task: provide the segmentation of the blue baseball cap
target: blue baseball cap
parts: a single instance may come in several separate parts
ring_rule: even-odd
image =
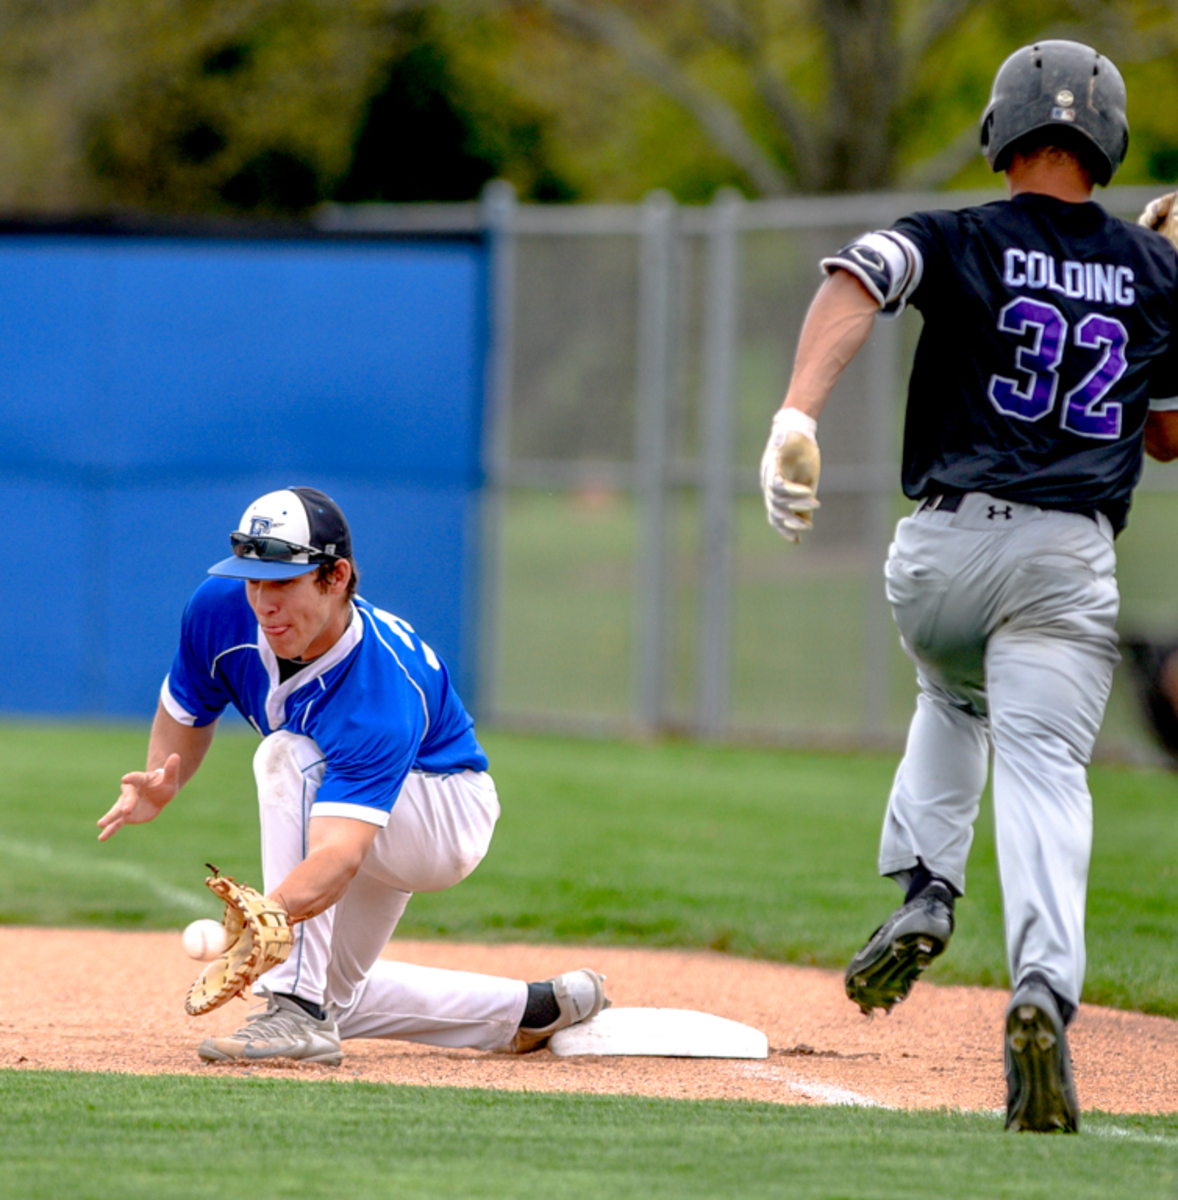
[[[280,580],[294,578],[317,570],[320,565],[352,556],[349,526],[337,504],[322,492],[312,488],[296,487],[268,493],[253,502],[245,511],[237,529],[229,534],[234,554],[209,568],[210,575],[253,580]]]

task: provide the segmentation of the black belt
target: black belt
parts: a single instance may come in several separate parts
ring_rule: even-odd
[[[917,512],[937,511],[953,513],[958,511],[967,493],[939,493],[923,499]],[[1100,512],[1095,509],[1076,510],[1054,508],[1050,506],[1037,505],[1032,507],[1039,507],[1049,511],[1064,511],[1083,516],[1099,524]]]
[[[952,513],[958,511],[964,497],[965,493],[944,493],[930,496],[923,500],[918,511],[940,511]]]

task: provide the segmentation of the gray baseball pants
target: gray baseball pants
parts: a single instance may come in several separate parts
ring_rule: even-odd
[[[894,779],[881,839],[879,870],[904,885],[917,860],[964,892],[967,856],[992,753],[995,828],[1010,979],[1015,985],[1030,971],[1041,971],[1057,994],[1078,1004],[1086,966],[1084,923],[1093,813],[1086,772],[1119,658],[1115,628],[1119,602],[1111,526],[1106,519],[1039,509],[973,492],[954,513],[920,510],[899,522],[885,569],[886,589],[905,650],[915,663],[920,690],[904,756]]]

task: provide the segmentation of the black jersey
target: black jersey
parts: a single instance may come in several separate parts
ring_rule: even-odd
[[[909,387],[903,451],[902,489],[913,500],[941,492],[982,491],[1011,500],[1072,511],[1103,510],[1118,530],[1123,527],[1143,459],[1143,431],[1150,399],[1178,395],[1178,339],[1173,331],[1178,301],[1178,255],[1164,237],[1111,216],[1095,203],[1070,204],[1045,195],[1025,193],[1008,200],[962,210],[917,213],[898,222],[892,231],[915,247],[918,258],[908,299],[925,317]]]

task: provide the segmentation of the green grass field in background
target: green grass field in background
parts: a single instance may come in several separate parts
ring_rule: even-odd
[[[915,693],[913,666],[902,653],[884,600],[882,570],[885,548],[865,544],[863,498],[841,495],[826,499],[813,537],[790,547],[768,528],[759,496],[741,496],[733,506],[733,563],[730,704],[731,727],[737,734],[854,739],[866,730],[900,739],[911,715]],[[496,710],[541,721],[622,723],[634,717],[637,512],[629,494],[589,489],[579,493],[509,492],[502,544],[502,611],[513,616],[502,627]],[[1178,640],[1178,554],[1168,553],[1178,515],[1178,493],[1140,493],[1128,529],[1117,541],[1123,630]],[[669,563],[667,717],[690,730],[696,714],[701,558],[697,498],[680,493],[668,508]],[[1147,758],[1152,752],[1125,670],[1118,670],[1097,753],[1122,758]],[[865,627],[869,612],[886,630],[883,666],[887,678],[877,710],[869,708]],[[897,495],[895,518],[912,507]]]
[[[791,1197],[800,1200],[969,1200],[1059,1200],[1173,1200],[1178,1117],[1087,1116],[1080,1138],[1002,1136],[1000,1115],[792,1107],[736,1102],[657,1101],[638,1097],[534,1094],[293,1080],[64,1074],[0,1071],[0,1104],[5,1114],[0,1194],[30,1200],[157,1200],[170,1197],[220,1200],[228,1194],[306,1200],[370,1197],[658,1200]]]
[[[505,810],[490,855],[471,878],[449,892],[415,897],[399,930],[405,936],[703,947],[777,960],[840,967],[898,900],[897,890],[874,871],[878,829],[895,760],[892,756],[823,754],[665,742],[641,744],[491,733],[484,737]],[[246,733],[222,733],[201,772],[155,824],[124,830],[106,845],[97,843],[95,821],[113,800],[120,774],[142,763],[146,728],[0,724],[0,752],[6,765],[0,788],[0,922],[176,929],[197,915],[216,915],[219,907],[202,885],[206,860],[248,881],[259,877],[255,800],[250,761],[257,739]],[[1172,952],[1178,909],[1178,778],[1155,770],[1101,767],[1091,773],[1098,817],[1089,911],[1088,1000],[1178,1016],[1178,956]],[[979,820],[969,882],[952,948],[929,972],[933,981],[1005,984],[1000,903],[988,806]]]

